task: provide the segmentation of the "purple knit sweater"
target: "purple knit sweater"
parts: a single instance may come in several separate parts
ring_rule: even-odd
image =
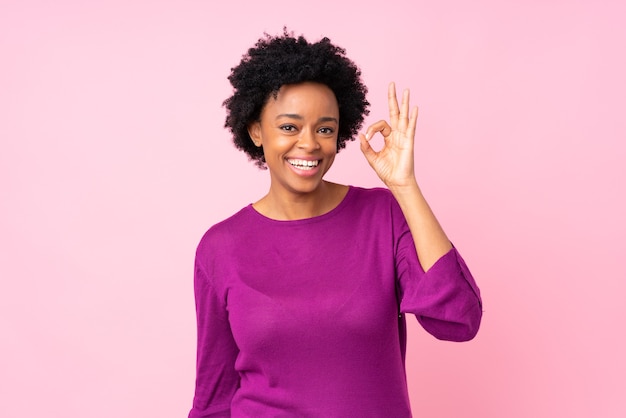
[[[420,265],[409,229],[397,202],[388,190],[351,187],[344,200],[330,212],[313,218],[291,221],[272,220],[256,212],[251,205],[209,229],[198,245],[195,268],[195,290],[198,330],[197,374],[195,395],[189,417],[324,417],[386,417],[411,417],[404,364],[406,338],[404,313],[413,313],[426,330],[439,339],[461,341],[473,338],[479,327],[482,312],[479,291],[467,267],[456,250],[452,249],[425,273]]]

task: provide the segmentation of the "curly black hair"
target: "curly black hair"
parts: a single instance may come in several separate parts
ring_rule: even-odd
[[[223,102],[227,112],[225,125],[232,133],[235,146],[246,153],[261,169],[266,167],[262,148],[253,144],[248,132],[249,124],[260,119],[261,112],[270,96],[276,97],[281,86],[305,82],[316,82],[326,85],[334,92],[339,108],[339,120],[337,144],[337,152],[345,147],[348,140],[353,140],[361,127],[365,116],[369,114],[369,103],[366,99],[367,88],[361,81],[361,71],[345,54],[345,50],[335,45],[326,36],[316,43],[310,43],[302,36],[296,37],[285,28],[281,36],[272,36],[268,34],[258,40],[254,47],[250,48],[236,67],[232,68],[228,78],[234,89],[234,94]]]

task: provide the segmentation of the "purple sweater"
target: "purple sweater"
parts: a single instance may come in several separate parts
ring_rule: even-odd
[[[419,263],[411,234],[398,204],[388,190],[351,187],[344,200],[330,212],[314,218],[291,221],[272,220],[260,214],[250,205],[209,229],[200,242],[196,253],[195,280],[198,338],[196,390],[189,418],[210,417],[388,417],[411,417],[404,364],[406,340],[404,313],[413,313],[424,328],[438,339],[461,341],[472,339],[478,330],[482,313],[479,291],[466,265],[454,247],[425,273]]]

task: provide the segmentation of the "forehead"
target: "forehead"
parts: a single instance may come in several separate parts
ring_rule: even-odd
[[[331,115],[338,116],[338,104],[334,93],[329,87],[321,83],[309,82],[302,83],[283,85],[275,95],[271,94],[264,107],[263,113],[276,111],[281,112],[285,111],[302,113],[315,112],[319,112]]]

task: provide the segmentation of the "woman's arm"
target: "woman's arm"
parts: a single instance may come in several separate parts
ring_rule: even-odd
[[[189,418],[205,418],[230,417],[230,407],[233,396],[239,385],[239,376],[234,367],[238,349],[233,339],[229,324],[222,305],[197,255],[194,279],[194,290],[196,303],[197,325],[197,359],[195,392],[193,402],[193,406],[189,414]]]
[[[416,107],[409,113],[409,90],[404,91],[401,106],[397,102],[395,85],[390,83],[388,93],[390,123],[382,120],[371,125],[364,135],[360,135],[361,149],[369,163],[394,196],[406,221],[412,242],[404,240],[399,246],[397,264],[401,311],[414,313],[424,328],[437,338],[455,341],[465,341],[474,337],[480,325],[482,314],[482,303],[479,290],[467,266],[447,237],[421,192],[414,174],[414,136],[418,112]],[[378,152],[372,148],[369,141],[377,131],[384,136],[384,145]]]
[[[360,135],[361,149],[369,163],[397,200],[409,226],[416,248],[422,268],[426,271],[440,258],[452,249],[451,244],[424,197],[418,185],[414,171],[414,136],[418,112],[416,106],[409,115],[409,90],[404,90],[401,107],[397,103],[395,84],[390,82],[388,93],[390,123],[382,120],[371,125],[364,135]],[[384,136],[384,147],[377,153],[368,142],[378,131]]]

